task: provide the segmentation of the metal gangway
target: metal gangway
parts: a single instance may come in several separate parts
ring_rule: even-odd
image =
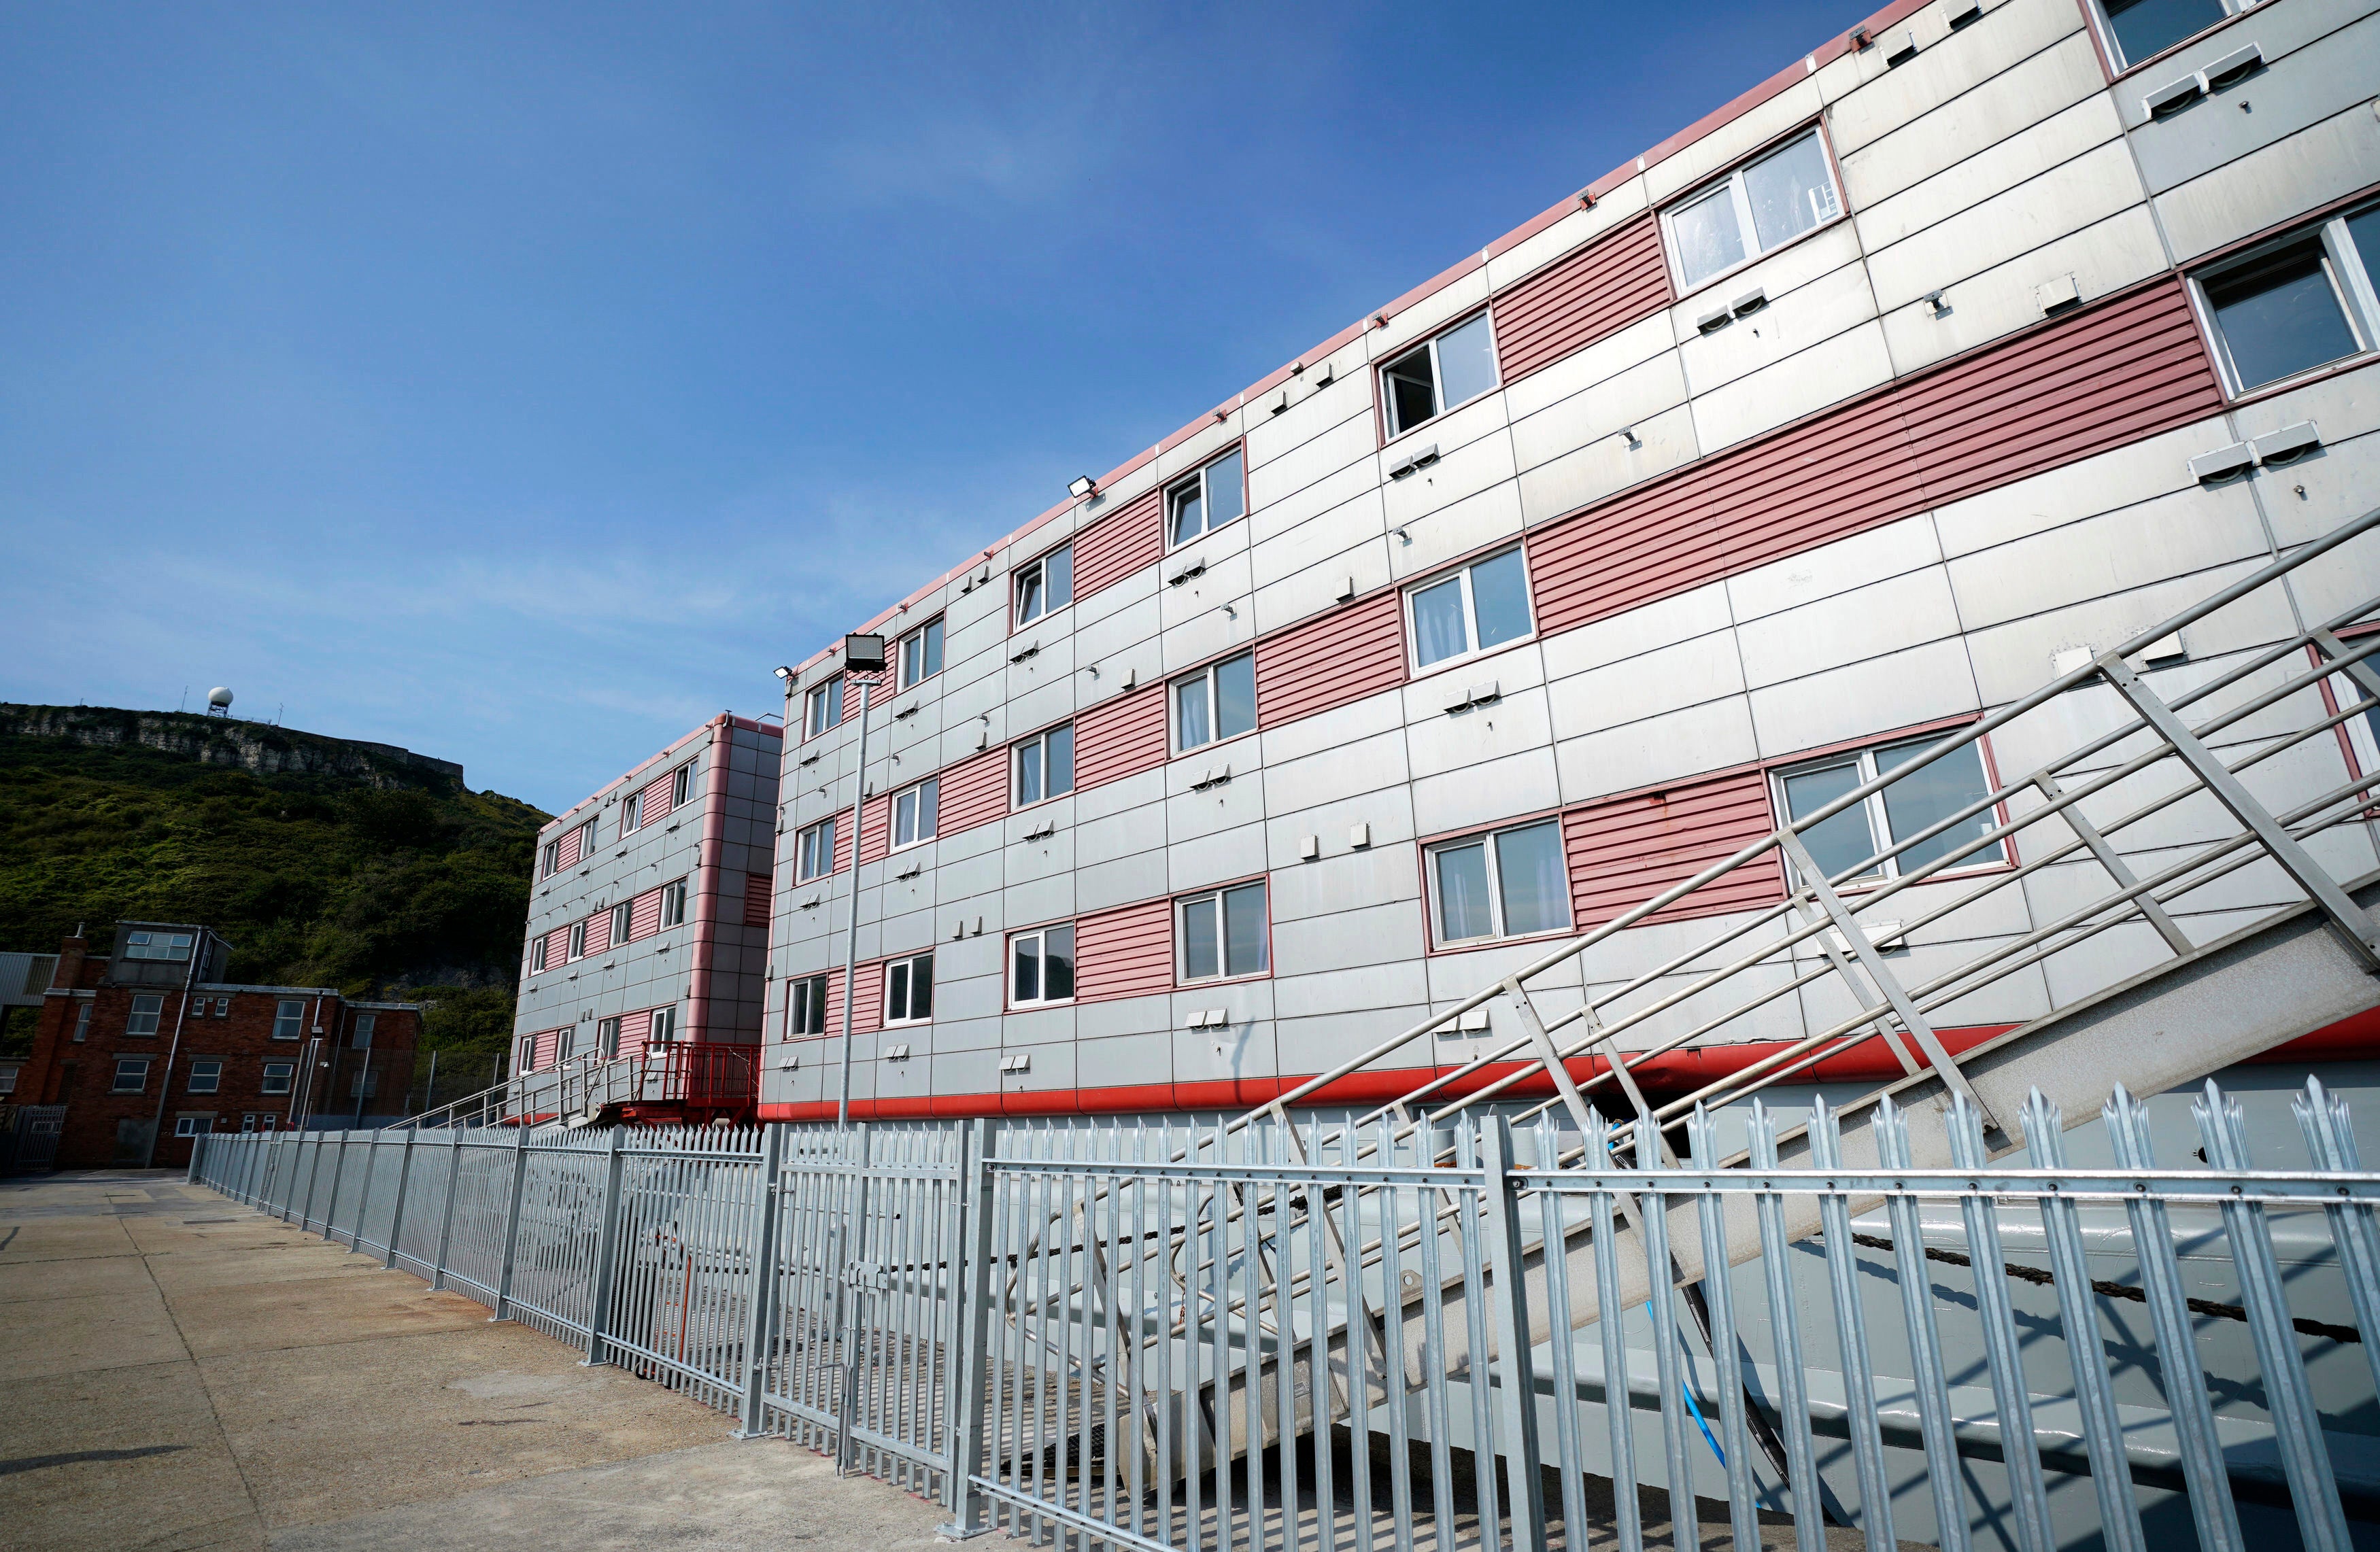
[[[757,1100],[757,1047],[707,1042],[673,1042],[618,1056],[589,1051],[541,1069],[516,1072],[502,1083],[394,1123],[388,1131],[496,1126],[586,1126],[615,1118],[624,1107],[673,1105],[748,1111]]]
[[[1676,1481],[1685,1479],[1678,1364],[1734,1372],[1730,1268],[1777,1278],[1791,1246],[1820,1236],[1833,1258],[1879,1210],[1900,1227],[1881,1243],[1921,1284],[1935,1251],[1906,1188],[1958,1197],[1966,1238],[1999,1233],[1983,1176],[2020,1153],[2043,1175],[2005,1187],[2054,1219],[2060,1131],[2105,1117],[2126,1169],[2155,1169],[2132,1097],[2175,1090],[2380,1005],[2380,875],[2367,831],[2380,771],[2358,770],[2343,729],[2380,708],[2372,582],[2376,510],[2235,579],[1830,801],[1245,1114],[1177,1134],[1155,1156],[1123,1146],[1078,1158],[1062,1146],[1001,1164],[1043,1183],[994,1262],[1009,1268],[992,1304],[1025,1364],[1057,1364],[1056,1387],[1123,1397],[1136,1481],[1191,1484],[1262,1472],[1257,1454],[1334,1427],[1447,1438],[1404,1405],[1457,1376],[1481,1406],[1474,1446],[1501,1460],[1524,1432],[1511,1367],[1515,1350],[1568,1354],[1595,1329],[1608,1387],[1646,1361]],[[1813,832],[1997,734],[1998,752],[2042,750],[1954,813],[1829,870],[1812,856]],[[1756,1061],[1675,1097],[1656,1099],[1638,1073],[1669,1054],[1739,1037],[1791,999],[1837,1014]],[[1773,1373],[1766,1409],[1720,1383],[1734,1478],[1749,1447],[1800,1495],[1819,1491],[1769,1415],[1807,1442],[1809,1396]],[[2109,1547],[2140,1547],[2141,1522],[2108,1496],[2128,1473],[2121,1429],[2077,1358],[2071,1455],[2099,1485]],[[1861,1097],[1781,1126],[1763,1097],[1879,1041],[1902,1075]],[[1113,1517],[1057,1510],[1074,1480],[1056,1460],[1002,1470],[982,1480],[1007,1513],[1131,1545]],[[2022,977],[2037,1008],[2011,1028],[1953,1053],[1940,1030]],[[1431,1066],[1433,1033],[1495,1003],[1511,1031],[1456,1069]],[[1930,1463],[1949,1467],[1960,1451],[1947,1392],[1919,1381],[1911,1425]],[[1750,867],[1783,868],[1787,887],[1775,904],[1677,919]],[[1400,1097],[1325,1123],[1316,1114],[1348,1078],[1419,1068]],[[2307,1430],[2271,1379],[2289,1486],[2319,1500]],[[2194,1487],[2222,1466],[2178,1381],[2169,1419]],[[1533,1193],[1498,1241],[1461,1173],[1485,1171]],[[2358,1167],[2319,1095],[2301,1117],[2320,1170]],[[2196,1158],[2247,1168],[2237,1116],[2217,1097]],[[1625,1171],[1694,1171],[1696,1196],[1627,1194]],[[1880,1491],[1874,1420],[1844,1423],[1867,1493]],[[1840,1406],[1854,1414],[1865,1343],[1844,1334]],[[2154,1281],[2173,1232],[2161,1206],[2136,1272]],[[1105,1332],[1054,1354],[1044,1333],[1077,1318]],[[2009,1330],[1998,1278],[1977,1275],[1990,1332]],[[2149,670],[2142,655],[2187,631],[2187,664]],[[2020,1359],[1995,1345],[1991,1374],[2005,1404]],[[2018,1511],[2025,1552],[2046,1552],[2046,1521]],[[1601,1182],[1594,1206],[1555,1201],[1578,1178]],[[1500,1385],[1514,1419],[1496,1434],[1485,1396]],[[1796,1501],[1805,1552],[1829,1516]],[[1652,922],[1669,949],[1648,953],[1621,935]],[[2200,1522],[2204,1544],[2238,1546],[2238,1526]],[[1714,1117],[1754,1114],[1730,1149]],[[1700,1347],[1682,1356],[1671,1290]],[[1792,1189],[1755,1190],[1758,1171],[1791,1172]],[[1507,1511],[1540,1501],[1516,1478]],[[2095,1286],[2078,1259],[2055,1276]],[[1910,1361],[1939,1380],[1939,1351]],[[1622,1311],[1652,1322],[1621,1340]],[[2055,1220],[2044,1254],[2064,1255]]]

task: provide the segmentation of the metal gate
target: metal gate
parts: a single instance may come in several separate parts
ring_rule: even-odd
[[[0,1108],[0,1173],[28,1173],[53,1170],[61,1137],[66,1107],[62,1105],[14,1106]]]

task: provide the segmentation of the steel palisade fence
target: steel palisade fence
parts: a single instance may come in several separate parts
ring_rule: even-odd
[[[1687,1545],[1706,1517],[1748,1550],[1768,1536],[1819,1552],[1833,1523],[1882,1548],[1907,1540],[2041,1552],[2097,1537],[2112,1552],[2141,1552],[2155,1533],[2231,1552],[2255,1534],[2346,1552],[2349,1520],[2380,1516],[2379,1353],[2362,1337],[2380,1322],[2380,1176],[2361,1170],[2347,1107],[2313,1080],[2293,1103],[2310,1170],[2251,1169],[2240,1106],[2210,1084],[2192,1109],[2202,1165],[2159,1168],[2144,1107],[2119,1090],[2103,1116],[2112,1164],[2070,1167],[2059,1117],[2037,1095],[2022,1117],[2025,1150],[1992,1164],[1974,1107],[1952,1097],[1953,1168],[1908,1169],[1908,1116],[1884,1103],[1878,1167],[1842,1168],[1835,1113],[1694,1112],[1684,1160],[1666,1166],[1645,1126],[1470,1111],[1430,1132],[1311,1117],[1271,1127],[1168,1122],[1074,1128],[956,1122],[853,1126],[220,1134],[205,1139],[192,1178],[735,1416],[742,1435],[783,1434],[949,1506],[953,1530],[1122,1547],[1337,1548]],[[1759,1254],[1701,1283],[1700,1315],[1674,1277],[1682,1237],[1722,1265],[1731,1225],[1747,1226]],[[1582,1275],[1614,1318],[1571,1324]],[[1776,1167],[1790,1120],[1809,1158]],[[1592,1255],[1544,1255],[1586,1233]]]

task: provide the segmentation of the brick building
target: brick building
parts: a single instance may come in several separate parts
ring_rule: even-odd
[[[273,1130],[303,1117],[323,1125],[373,1122],[400,1110],[420,1035],[421,1004],[354,1000],[329,988],[239,985],[224,979],[232,946],[211,929],[195,924],[117,923],[113,952],[94,953],[80,936],[63,940],[42,1001],[39,1029],[16,1089],[18,1102],[67,1106],[57,1163],[64,1168],[187,1166],[193,1136],[217,1130]]]

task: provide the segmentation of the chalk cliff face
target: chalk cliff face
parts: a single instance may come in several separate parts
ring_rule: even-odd
[[[51,738],[93,746],[144,747],[210,765],[237,767],[260,775],[289,773],[336,776],[385,790],[464,783],[462,765],[413,753],[397,746],[322,736],[262,723],[183,713],[147,712],[106,708],[38,706],[0,703],[0,736]]]

